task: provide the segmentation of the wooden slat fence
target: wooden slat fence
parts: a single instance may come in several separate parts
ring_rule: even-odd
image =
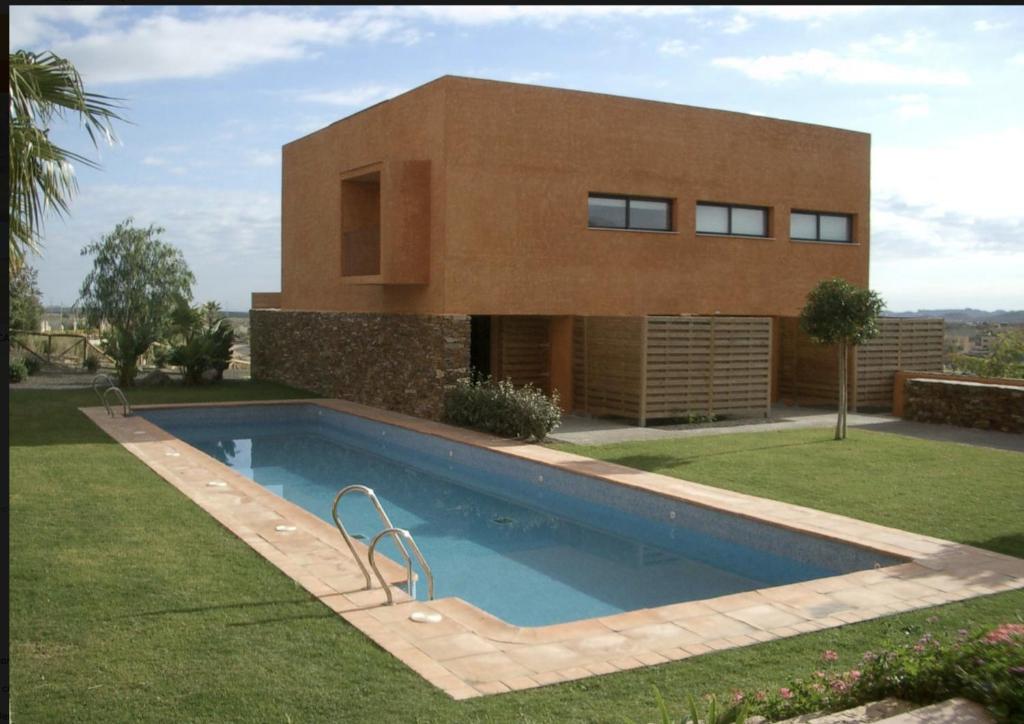
[[[493,318],[492,324],[498,327],[492,333],[496,334],[498,339],[497,360],[492,360],[492,366],[498,378],[510,378],[515,385],[523,385],[531,383],[548,393],[550,385],[549,364],[550,349],[549,330],[549,318],[540,316],[502,316]]]
[[[851,409],[892,408],[894,373],[901,369],[942,372],[944,325],[943,319],[882,317],[879,336],[851,352],[849,369],[850,401]],[[780,375],[780,392],[783,399],[799,404],[835,404],[838,398],[837,358],[834,348],[815,344],[800,328],[796,318],[783,318],[781,322],[782,341]]]
[[[641,425],[650,419],[681,417],[693,413],[712,415],[766,414],[770,406],[771,318],[732,317],[651,316],[647,317],[599,317],[577,318],[574,331],[574,396],[576,408],[589,414],[624,417],[638,420]]]

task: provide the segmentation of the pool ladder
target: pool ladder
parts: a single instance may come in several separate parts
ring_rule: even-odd
[[[92,383],[93,389],[104,406],[109,416],[113,417],[115,416],[111,405],[108,399],[109,395],[113,392],[122,405],[122,413],[124,417],[131,416],[132,412],[131,406],[125,394],[120,388],[115,385],[113,381],[108,375],[102,373],[95,376]],[[97,386],[100,382],[106,384],[102,394]]]
[[[428,598],[434,600],[434,579],[430,568],[410,532],[394,526],[372,489],[363,485],[349,485],[339,491],[332,504],[332,518],[365,578],[365,590],[372,589],[372,582],[369,572],[356,551],[350,535],[344,526],[338,513],[339,504],[344,496],[352,492],[364,494],[373,505],[384,527],[370,542],[368,556],[369,564],[387,597],[387,605],[394,605],[394,599],[391,587],[385,580],[376,562],[375,555],[378,544],[386,537],[393,537],[406,565],[406,578],[409,595],[415,600],[416,592],[411,559],[405,543],[411,548],[428,581]]]

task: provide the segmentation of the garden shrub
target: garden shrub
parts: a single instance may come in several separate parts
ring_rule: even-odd
[[[96,373],[100,367],[100,360],[98,356],[94,354],[88,355],[83,364],[83,367],[91,373]]]
[[[895,697],[924,705],[956,697],[963,697],[984,705],[999,722],[1024,722],[1024,623],[1011,623],[972,634],[963,629],[952,639],[943,641],[925,632],[916,642],[877,652],[865,652],[859,669],[836,671],[830,665],[839,658],[835,651],[823,651],[821,669],[809,677],[794,680],[777,689],[751,692],[734,691],[731,698],[733,704],[749,703],[751,712],[776,722],[810,712],[839,711],[888,697]]]
[[[21,383],[28,375],[28,369],[23,359],[19,358],[15,358],[13,359],[9,359],[9,379],[11,383]]]
[[[32,357],[26,357],[24,360],[25,367],[28,375],[36,375],[42,368],[42,363],[38,358]]]
[[[477,429],[506,437],[541,441],[560,424],[559,400],[557,390],[550,398],[532,384],[517,387],[508,379],[496,381],[489,377],[481,378],[465,377],[446,389],[443,418],[448,423]]]

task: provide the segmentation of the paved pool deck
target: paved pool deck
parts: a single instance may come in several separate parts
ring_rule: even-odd
[[[628,422],[571,415],[564,416],[560,427],[548,438],[552,441],[586,445],[595,445],[621,442],[694,437],[807,428],[835,428],[836,412],[829,409],[774,405],[769,419],[724,421],[703,426],[657,426],[639,427]],[[847,422],[848,428],[859,428],[923,439],[992,448],[1024,453],[1024,435],[936,424],[912,422],[886,414],[870,414],[849,412]]]
[[[396,605],[388,606],[381,587],[369,588],[335,527],[192,447],[139,416],[109,417],[102,407],[83,408],[82,412],[136,457],[322,603],[449,696],[461,699],[525,689],[667,662],[1024,587],[1024,559],[1014,557],[815,510],[690,482],[337,400],[316,400],[233,404],[310,404],[544,464],[619,485],[877,551],[905,562],[814,580],[542,627],[515,627],[456,597],[416,602],[396,588]],[[404,580],[405,570],[386,560],[384,574],[391,584]],[[414,613],[440,613],[439,623],[419,623],[409,617]],[[365,559],[367,547],[355,540],[358,554]],[[219,405],[157,405],[148,407],[206,407]]]

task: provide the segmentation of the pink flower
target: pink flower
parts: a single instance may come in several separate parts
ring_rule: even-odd
[[[839,693],[843,693],[847,690],[848,686],[844,681],[838,679],[831,682],[831,687],[835,692]]]
[[[735,704],[740,704],[744,699],[744,693],[738,690],[733,692],[732,697],[732,702]]]
[[[831,650],[825,650],[822,655],[822,660],[828,662],[836,661],[838,659],[838,655],[835,651]]]
[[[983,639],[988,643],[1020,643],[1024,642],[1024,624],[1004,624],[989,632]]]
[[[851,670],[848,675],[850,680],[854,682],[858,681],[861,677],[861,672],[858,670]]]
[[[780,696],[785,700],[791,699],[794,696],[790,689],[785,687],[781,687],[779,691]]]
[[[766,692],[762,691],[758,691],[755,695],[755,699],[758,701],[765,701],[767,697]]]

